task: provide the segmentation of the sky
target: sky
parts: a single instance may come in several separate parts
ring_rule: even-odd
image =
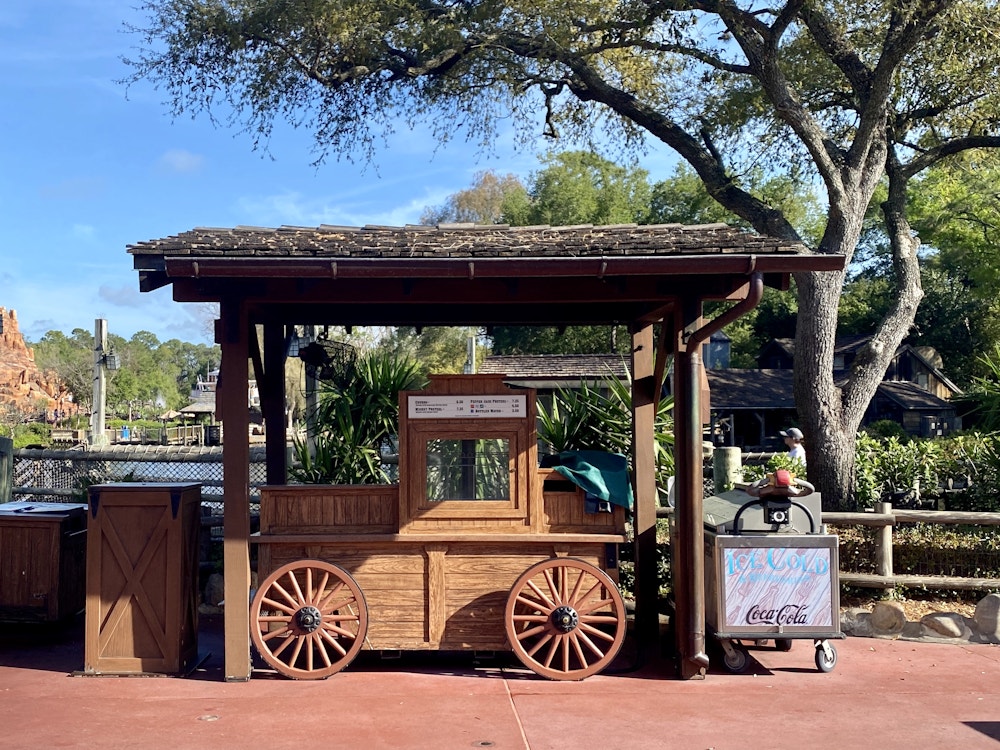
[[[471,186],[475,173],[489,168],[527,178],[538,166],[538,154],[550,144],[539,141],[537,150],[515,147],[511,133],[501,134],[489,155],[458,139],[441,148],[425,131],[399,133],[370,165],[332,155],[318,168],[312,133],[281,125],[264,153],[253,149],[252,137],[203,117],[173,119],[164,101],[167,95],[145,82],[127,87],[121,81],[132,71],[121,59],[133,54],[141,39],[125,30],[125,22],[143,23],[133,0],[0,0],[0,217],[0,307],[16,311],[21,333],[32,343],[51,331],[94,330],[96,318],[107,319],[109,332],[127,338],[144,329],[164,341],[175,338],[195,343],[210,343],[203,307],[172,302],[168,288],[141,294],[127,245],[173,235],[196,227],[362,225],[400,226],[417,222],[424,207],[443,204],[449,195]],[[646,165],[653,180],[664,179],[671,160],[661,153]]]

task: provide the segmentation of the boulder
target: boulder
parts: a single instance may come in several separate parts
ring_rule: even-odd
[[[224,576],[218,573],[212,573],[209,577],[206,583],[204,595],[204,603],[214,606],[218,606],[225,596],[224,589]]]
[[[986,596],[977,603],[973,619],[980,638],[986,642],[993,643],[1000,643],[1000,594],[993,593]]]
[[[874,635],[887,636],[899,636],[907,622],[904,609],[899,602],[889,601],[875,603],[870,620]]]
[[[925,615],[920,621],[926,635],[933,637],[956,638],[963,638],[968,639],[972,633],[971,629],[960,614],[952,612],[936,612]]]
[[[852,607],[841,612],[840,623],[841,631],[847,635],[861,637],[872,637],[871,614],[866,609],[859,607]]]

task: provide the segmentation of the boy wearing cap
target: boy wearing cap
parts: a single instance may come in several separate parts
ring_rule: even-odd
[[[802,444],[803,434],[800,429],[792,427],[779,433],[783,438],[785,443],[789,450],[788,454],[790,458],[797,459],[806,465],[806,456],[804,448]]]

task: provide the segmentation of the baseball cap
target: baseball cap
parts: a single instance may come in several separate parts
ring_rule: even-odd
[[[801,440],[804,438],[803,433],[797,428],[789,428],[788,430],[784,430],[779,433],[782,437],[790,437],[794,439]]]

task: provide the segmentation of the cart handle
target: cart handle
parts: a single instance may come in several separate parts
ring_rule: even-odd
[[[743,504],[738,510],[733,519],[732,523],[733,527],[731,533],[735,536],[740,535],[741,531],[738,523],[741,515],[747,508],[755,506],[765,507],[771,503],[784,504],[782,500],[786,501],[790,507],[793,505],[803,510],[809,520],[810,528],[809,534],[813,534],[817,533],[815,519],[808,507],[790,498],[759,498]]]

